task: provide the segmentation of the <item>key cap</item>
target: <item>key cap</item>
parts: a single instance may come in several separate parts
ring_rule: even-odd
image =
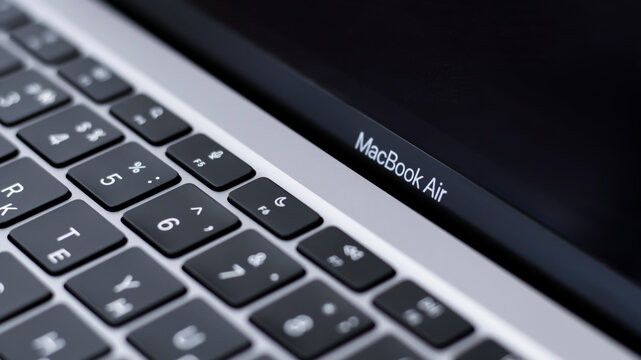
[[[67,177],[105,208],[112,211],[119,210],[142,199],[160,191],[180,181],[180,178],[176,172],[137,143],[127,143],[72,168],[68,172]]]
[[[186,170],[210,188],[217,191],[225,190],[254,176],[255,172],[252,168],[233,154],[206,136],[201,134],[197,134],[170,146],[167,151],[167,156]]]
[[[64,104],[71,100],[70,96],[52,83],[33,70],[29,70],[10,75],[0,79],[0,123],[9,126],[13,125]]]
[[[471,349],[467,351],[458,358],[458,360],[517,360],[521,358],[511,353],[507,350],[492,340],[485,340]]]
[[[47,300],[51,297],[50,291],[25,268],[14,256],[7,252],[2,252],[0,255],[0,323],[5,320],[37,305]]]
[[[86,95],[96,102],[103,103],[124,95],[132,90],[131,86],[105,66],[98,63],[94,60],[90,58],[80,58],[66,64],[59,68],[59,74],[66,80]]]
[[[145,95],[140,94],[131,98],[124,100],[110,108],[110,113],[113,115],[148,142],[154,145],[162,145],[183,135],[191,131],[191,127],[186,122],[164,107]]]
[[[70,194],[69,190],[32,160],[28,158],[21,158],[0,167],[0,228],[4,228],[69,198]]]
[[[166,256],[175,257],[223,235],[240,226],[240,222],[237,217],[192,184],[185,184],[144,204],[126,212],[122,219],[124,223]]]
[[[17,155],[18,151],[16,147],[12,144],[5,138],[1,135],[0,136],[0,163],[1,163]]]
[[[252,315],[250,320],[269,335],[298,357],[306,359],[315,357],[330,350],[372,328],[374,324],[369,318],[320,281],[315,281],[306,285],[260,310]]]
[[[242,233],[216,246],[186,262],[184,266],[184,270],[229,304],[236,307],[244,305],[304,275],[305,271],[294,261],[257,232],[251,230]]]
[[[388,265],[362,245],[337,228],[331,227],[319,232],[300,243],[297,248],[302,253],[322,268],[354,290],[361,291],[368,289],[394,275],[395,271]]]
[[[58,360],[80,360],[95,359],[108,353],[110,349],[104,341],[97,336],[95,332],[86,325],[65,305],[58,305],[35,316],[0,335],[0,356],[5,360],[43,359]]]
[[[148,358],[158,360],[194,359],[207,360],[225,359],[249,347],[251,342],[235,328],[201,300],[193,300],[130,334],[127,339]]]
[[[259,178],[231,192],[228,198],[230,202],[276,235],[284,239],[290,239],[320,224],[322,220],[319,215],[279,186],[267,178]]]
[[[40,60],[46,63],[58,64],[78,56],[78,52],[68,41],[52,30],[41,24],[32,23],[21,27],[11,32],[11,37],[19,44],[30,52]]]
[[[435,347],[442,348],[471,333],[474,329],[468,322],[444,305],[438,300],[410,281],[404,281],[375,298],[374,304],[417,335]]]
[[[78,105],[55,114],[22,129],[18,132],[17,136],[54,167],[63,167],[99,151],[123,140],[125,136],[110,124],[84,106]]]
[[[46,271],[50,274],[57,275],[72,269],[124,244],[126,240],[124,235],[83,201],[75,200],[51,211],[11,231],[9,239]]]
[[[68,281],[65,286],[69,291],[107,323],[113,326],[118,326],[159,306],[183,294],[185,290],[182,284],[140,249],[132,247]]]
[[[19,69],[22,67],[22,63],[12,54],[8,51],[3,48],[0,48],[0,76],[2,76]],[[1,15],[1,8],[0,13]]]
[[[5,0],[0,0],[0,29],[5,30],[10,30],[19,26],[26,24],[30,20],[23,11],[19,9],[15,6],[9,1]]]
[[[384,359],[421,360],[425,358],[418,355],[394,337],[388,335],[371,345],[346,359],[349,360],[361,360]]]

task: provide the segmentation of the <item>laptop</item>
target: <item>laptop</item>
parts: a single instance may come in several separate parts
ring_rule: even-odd
[[[489,359],[635,359],[641,352],[641,266],[639,262],[639,81],[639,5],[628,1],[494,2],[385,1],[261,2],[183,0],[14,0],[0,3],[0,360],[164,359],[179,360],[245,359]]]

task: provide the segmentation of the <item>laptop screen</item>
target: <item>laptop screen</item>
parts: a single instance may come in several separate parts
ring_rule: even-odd
[[[640,6],[638,2],[611,1],[495,1],[489,3],[470,0],[456,1],[341,1],[305,2],[286,0],[263,2],[187,0],[194,5],[408,141],[632,279],[641,282],[641,267],[637,260],[641,250],[640,174],[638,157],[641,152],[640,129],[641,39]],[[368,134],[364,134],[359,150],[423,190],[430,180],[415,173],[417,168],[395,168],[387,153],[378,154],[367,146]],[[433,194],[446,203],[448,194]]]

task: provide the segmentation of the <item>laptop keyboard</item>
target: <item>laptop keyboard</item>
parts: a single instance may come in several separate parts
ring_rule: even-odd
[[[121,251],[127,240],[121,231],[85,201],[76,199],[66,202],[76,191],[82,191],[107,212],[124,210],[121,222],[168,259],[184,256],[183,270],[216,297],[238,310],[271,293],[298,283],[298,287],[246,316],[229,315],[252,324],[294,356],[305,359],[316,358],[360,337],[377,326],[376,321],[332,288],[341,286],[358,293],[370,292],[382,284],[397,283],[370,299],[392,326],[402,325],[432,347],[445,348],[468,336],[475,330],[470,323],[410,280],[395,279],[396,272],[387,262],[333,224],[324,225],[322,216],[270,178],[258,176],[252,167],[206,134],[187,135],[193,130],[189,123],[118,75],[98,60],[87,56],[54,30],[42,24],[30,22],[29,16],[10,4],[0,1],[0,28],[10,32],[10,38],[38,62],[57,72],[58,76],[45,75],[4,48],[0,48],[0,123],[7,128],[23,123],[15,138],[0,135],[0,229],[25,220],[9,232],[9,240],[50,276],[64,274],[89,263],[89,268],[71,277],[61,289],[49,289],[9,252],[0,252],[0,323],[52,301],[52,292],[67,291],[106,324],[117,327],[186,296],[187,288],[173,273],[151,257],[148,250],[133,246]],[[142,356],[152,359],[224,359],[252,348],[252,338],[197,297],[133,330],[126,338]],[[100,358],[112,351],[109,334],[95,330],[65,304],[58,304],[19,322],[0,334],[0,358],[6,360],[40,358],[76,360]],[[418,359],[427,358],[390,333],[353,351],[349,359]],[[510,352],[490,339],[471,348],[461,359],[506,359]],[[19,154],[13,141],[22,141],[53,168],[69,167],[65,175],[78,189],[70,189],[27,154]],[[61,107],[78,99],[63,90],[64,81],[96,104],[110,103],[111,118],[105,118],[83,105]],[[273,240],[244,227],[233,211],[238,210],[281,240]],[[329,281],[307,278],[304,263],[312,264],[337,280],[329,286]],[[216,192],[233,188],[226,203],[219,203],[199,188],[200,184]],[[276,243],[302,238],[293,257],[282,251]],[[174,166],[184,169],[200,182],[177,185],[182,179]],[[167,160],[150,153],[147,146],[165,146]],[[140,138],[127,138],[115,124],[123,124]],[[194,256],[188,253],[213,241],[214,246]],[[310,230],[326,226],[308,237]],[[237,230],[226,240],[217,240]],[[53,210],[34,216],[57,205]],[[102,256],[117,253],[105,260]]]

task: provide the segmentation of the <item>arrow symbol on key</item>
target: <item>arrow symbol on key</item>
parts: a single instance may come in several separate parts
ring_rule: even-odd
[[[191,209],[189,210],[196,211],[197,217],[201,213],[203,208],[201,207],[191,207],[193,208],[189,208]]]
[[[244,268],[238,264],[234,264],[232,267],[233,270],[219,273],[218,276],[219,279],[224,280],[239,277],[244,276],[246,272]]]

